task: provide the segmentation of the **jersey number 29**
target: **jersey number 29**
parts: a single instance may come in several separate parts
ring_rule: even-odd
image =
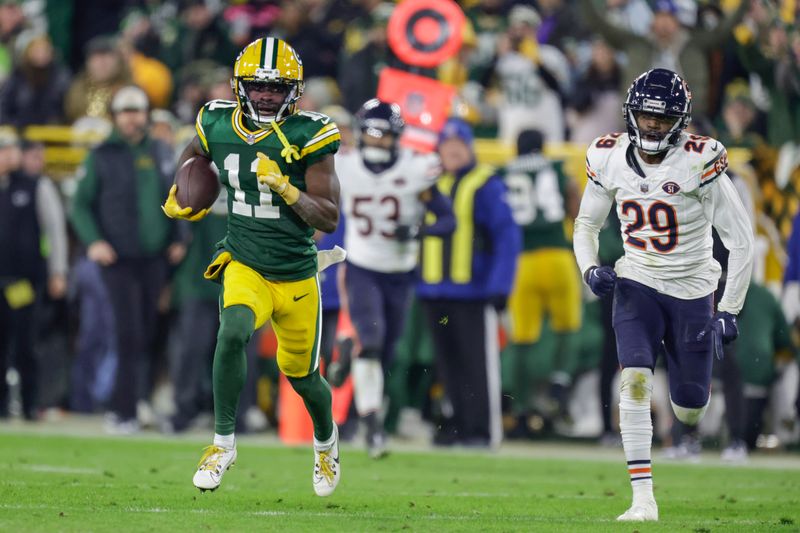
[[[652,204],[647,211],[647,221],[645,217],[645,211],[640,203],[628,200],[621,205],[621,213],[626,216],[632,211],[634,216],[634,221],[628,224],[624,232],[627,236],[625,243],[641,249],[647,249],[647,241],[633,236],[633,232],[640,230],[647,222],[655,232],[665,234],[662,236],[649,238],[650,245],[659,253],[668,253],[673,250],[678,243],[678,224],[676,211],[671,205],[659,201]]]

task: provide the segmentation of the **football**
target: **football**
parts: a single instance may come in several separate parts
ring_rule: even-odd
[[[208,158],[197,156],[186,161],[176,172],[175,183],[177,185],[176,200],[181,207],[191,207],[193,212],[210,208],[220,193],[220,183],[216,169]]]

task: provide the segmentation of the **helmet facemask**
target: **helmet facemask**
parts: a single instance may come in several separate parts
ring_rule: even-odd
[[[268,127],[274,122],[279,122],[295,112],[296,103],[302,94],[302,81],[281,78],[269,79],[270,78],[260,79],[237,77],[232,80],[232,85],[240,104],[243,114],[260,127]],[[284,86],[287,90],[282,102],[276,110],[269,112],[259,108],[259,102],[253,100],[250,96],[249,91],[258,90],[259,86],[264,88],[277,85]]]
[[[641,113],[658,114],[645,111],[627,109],[626,105],[625,119],[629,135],[631,142],[643,152],[647,154],[657,154],[663,152],[676,145],[679,139],[681,133],[688,123],[684,124],[684,117],[660,113],[658,115],[670,118],[674,121],[670,129],[666,132],[656,131],[643,131],[638,124],[638,117]]]

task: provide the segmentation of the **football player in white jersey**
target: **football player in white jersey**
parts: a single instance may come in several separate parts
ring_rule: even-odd
[[[378,457],[385,455],[385,435],[380,411],[383,403],[384,371],[390,367],[396,342],[402,331],[417,264],[419,244],[416,238],[420,233],[442,235],[453,232],[455,221],[449,201],[433,186],[441,171],[436,155],[424,155],[400,148],[399,141],[404,125],[399,106],[373,99],[365,103],[357,114],[358,150],[340,154],[335,161],[337,171],[344,177],[341,192],[342,213],[346,216],[345,247],[348,253],[344,279],[350,315],[361,348],[352,364],[356,408],[367,428],[367,445],[371,456]],[[429,210],[437,219],[432,225],[423,225],[423,216]]]
[[[671,403],[678,420],[695,425],[708,407],[713,353],[722,356],[722,344],[734,340],[738,334],[736,316],[741,309],[750,280],[753,252],[753,232],[747,212],[726,173],[727,159],[726,149],[716,139],[685,134],[691,111],[691,94],[682,77],[667,69],[653,69],[639,76],[630,87],[623,110],[628,135],[613,134],[594,140],[587,151],[587,182],[574,230],[574,251],[584,279],[594,293],[602,297],[614,290],[613,319],[621,371],[620,390],[620,429],[633,492],[632,506],[617,519],[623,521],[658,520],[658,509],[653,495],[651,465],[652,424],[650,410],[654,362],[662,342],[665,348]],[[615,201],[626,251],[613,268],[598,265],[598,232]],[[712,225],[730,253],[725,291],[714,312],[713,297],[722,270],[712,256]]]

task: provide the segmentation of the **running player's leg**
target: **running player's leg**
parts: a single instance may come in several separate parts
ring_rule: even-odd
[[[653,372],[659,347],[665,333],[665,319],[656,291],[628,279],[618,279],[614,295],[613,323],[616,336],[619,361],[622,368],[620,383],[620,428],[633,494],[631,507],[617,519],[624,521],[658,520],[658,512],[654,497],[651,464],[651,454],[653,427],[651,416],[651,403]]]
[[[218,488],[224,474],[237,458],[234,432],[240,393],[245,382],[247,373],[247,359],[245,348],[254,331],[268,319],[272,312],[272,300],[265,280],[251,268],[233,260],[225,266],[220,297],[220,322],[213,364],[212,378],[215,418],[215,433],[213,445],[206,448],[194,478],[194,485],[203,490]]]
[[[322,314],[318,277],[298,281],[268,283],[276,307],[272,316],[272,324],[278,341],[277,362],[280,369],[287,377],[295,391],[301,396],[313,422],[315,463],[312,481],[316,494],[322,496],[330,495],[336,487],[340,477],[338,435],[332,416],[332,400],[330,387],[325,379],[319,373],[321,324]]]
[[[381,276],[379,283],[383,297],[383,315],[385,319],[385,330],[381,362],[383,377],[393,366],[396,345],[403,331],[409,308],[412,286],[414,278],[412,273],[400,273]],[[381,408],[380,416],[376,416],[376,428],[368,438],[368,446],[370,455],[375,458],[383,457],[386,453],[386,436],[384,428],[385,411]],[[379,393],[382,407],[385,394],[382,382]]]
[[[345,273],[345,282],[348,295],[350,317],[357,335],[361,348],[352,365],[356,409],[367,431],[367,444],[370,449],[372,441],[379,438],[381,421],[380,414],[383,400],[384,378],[384,370],[382,364],[387,327],[387,319],[384,313],[385,302],[382,287],[380,282],[382,274],[348,264]]]
[[[676,416],[683,423],[690,426],[696,426],[705,413],[709,403],[712,367],[713,360],[711,339],[706,337],[698,342],[697,337],[713,313],[713,300],[710,296],[694,300],[684,300],[666,297],[670,309],[666,335],[664,340],[668,359],[668,372],[671,403]]]

